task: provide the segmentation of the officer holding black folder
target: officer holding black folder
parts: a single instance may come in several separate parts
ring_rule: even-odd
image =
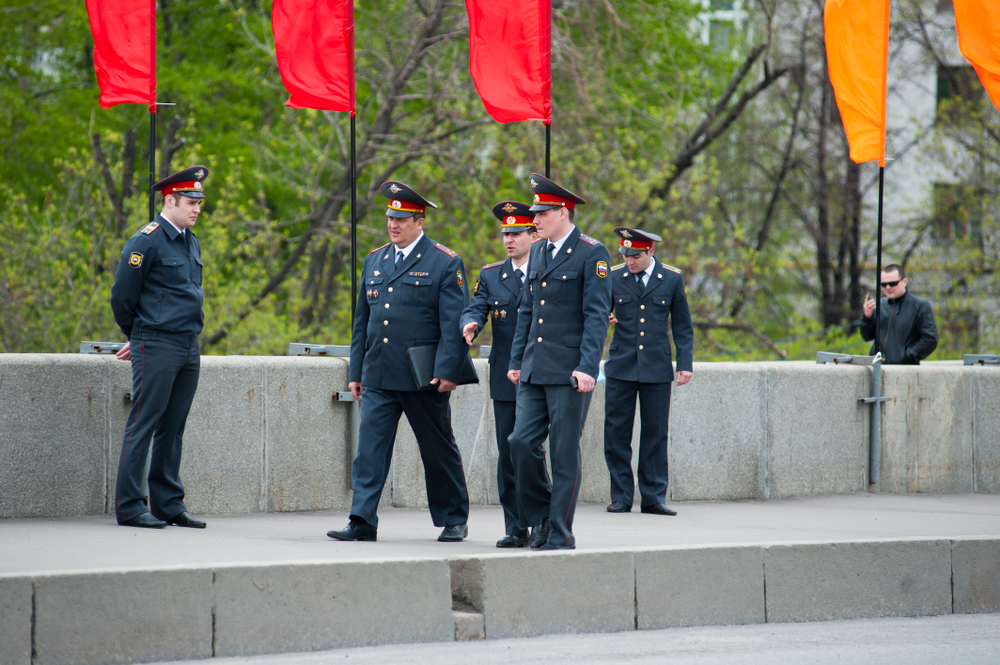
[[[343,530],[327,532],[329,537],[339,540],[377,540],[377,509],[391,461],[398,421],[404,412],[414,432],[424,466],[429,507],[434,524],[443,528],[438,541],[457,542],[467,537],[468,495],[461,457],[452,432],[449,399],[470,359],[459,325],[460,314],[470,300],[463,261],[455,252],[424,235],[425,209],[438,207],[401,182],[387,181],[380,190],[388,198],[387,225],[390,242],[372,251],[365,260],[352,335],[349,388],[361,403],[358,452],[351,467],[354,492],[349,524]],[[427,389],[418,389],[409,352],[435,345],[432,375]]]

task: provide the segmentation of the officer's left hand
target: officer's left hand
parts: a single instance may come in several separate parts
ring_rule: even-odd
[[[130,342],[127,342],[116,354],[116,358],[120,360],[131,360],[130,346]]]
[[[690,381],[693,375],[693,373],[689,371],[676,371],[676,382],[678,386],[684,385]]]
[[[430,382],[433,385],[438,385],[438,392],[445,392],[457,389],[457,383],[442,378],[436,377]]]
[[[595,378],[585,373],[578,371],[573,371],[572,376],[576,378],[578,383],[577,391],[585,393],[593,391],[596,384]]]

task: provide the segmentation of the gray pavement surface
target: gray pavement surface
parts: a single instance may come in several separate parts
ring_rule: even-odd
[[[495,548],[495,542],[503,533],[503,519],[500,507],[474,505],[470,511],[470,538],[462,543],[440,543],[435,540],[440,530],[433,526],[426,509],[381,509],[378,542],[342,543],[325,537],[328,530],[342,528],[347,522],[346,511],[208,516],[206,531],[170,527],[157,531],[116,526],[113,514],[69,518],[0,520],[0,575],[68,571],[123,570],[165,567],[272,563],[276,562],[357,561],[439,558],[509,552]],[[607,513],[603,504],[579,504],[574,527],[578,550],[593,551],[645,548],[679,548],[731,544],[801,543],[890,539],[1000,536],[1000,494],[977,493],[896,495],[864,493],[774,500],[687,502],[670,504],[679,511],[678,517]]]
[[[869,665],[982,665],[1000,662],[1000,614],[980,614],[909,618],[890,618],[806,623],[684,628],[604,634],[565,635],[472,642],[397,645],[290,654],[177,662],[170,665],[327,665],[340,662],[355,665],[395,665],[432,663],[436,665],[509,665],[519,663],[575,664],[684,665],[761,665],[803,663],[818,665],[864,664]]]

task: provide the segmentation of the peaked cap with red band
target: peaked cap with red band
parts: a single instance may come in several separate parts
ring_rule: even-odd
[[[651,233],[626,227],[615,227],[614,230],[621,238],[619,250],[620,253],[627,256],[634,256],[638,254],[642,251],[649,250],[653,247],[653,243],[662,240],[661,236]]]
[[[530,211],[538,212],[553,208],[565,207],[573,211],[576,204],[586,204],[586,200],[570,191],[558,185],[549,179],[539,174],[533,173],[529,176],[529,183],[534,193],[534,199]]]
[[[168,177],[154,184],[151,189],[160,191],[164,196],[168,194],[177,193],[193,198],[204,198],[202,183],[209,173],[208,168],[201,166],[195,166],[183,170]]]
[[[494,205],[492,209],[493,214],[502,224],[501,229],[503,233],[514,233],[527,230],[530,231],[535,231],[534,218],[534,214],[527,204],[515,201],[503,201]]]
[[[386,215],[395,218],[407,218],[413,216],[423,216],[427,207],[437,208],[436,204],[425,199],[406,184],[396,181],[386,181],[380,188],[381,193],[389,199]]]

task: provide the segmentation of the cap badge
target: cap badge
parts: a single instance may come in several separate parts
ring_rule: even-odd
[[[201,182],[199,181],[195,181],[194,184],[194,188],[197,190],[201,190],[202,188]]]
[[[540,196],[537,194],[535,194],[534,197],[533,202],[536,204],[540,203]]]
[[[632,246],[632,241],[630,240],[623,240],[622,242],[622,246],[626,248],[631,248]]]
[[[197,180],[201,180],[205,175],[205,173],[203,169],[199,169],[194,175]]]
[[[516,210],[515,206],[508,202],[508,203],[503,206],[502,210],[508,213],[512,213]]]
[[[507,224],[512,224],[516,223],[516,218],[512,215],[507,217],[505,221],[506,221]]]
[[[534,189],[536,188],[538,184],[536,180],[532,178],[531,180],[530,178],[530,186]]]
[[[391,207],[396,208],[401,208],[402,206],[401,202],[398,200],[392,200],[391,203]]]
[[[394,194],[399,193],[397,192],[402,191],[401,188],[394,184],[391,184],[389,188],[390,192]]]
[[[625,238],[630,238],[632,237],[631,233],[627,230],[621,230],[620,232],[621,236]]]

